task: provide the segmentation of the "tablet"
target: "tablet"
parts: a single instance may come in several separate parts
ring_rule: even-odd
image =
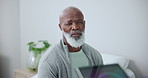
[[[112,64],[108,65],[103,65],[99,66],[87,67],[82,67],[77,69],[76,71],[78,75],[79,78],[129,78],[122,68],[117,64]]]

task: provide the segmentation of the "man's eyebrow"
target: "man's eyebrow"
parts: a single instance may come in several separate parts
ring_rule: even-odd
[[[67,22],[72,22],[72,20],[67,20]]]
[[[85,20],[81,19],[76,19],[78,20],[74,20],[76,22],[83,22]],[[65,21],[68,22],[66,23],[73,22],[73,20],[69,19],[70,20]]]
[[[76,19],[79,21],[83,21],[83,19]]]

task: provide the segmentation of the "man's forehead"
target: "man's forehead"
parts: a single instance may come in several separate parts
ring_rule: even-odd
[[[79,21],[83,21],[85,20],[81,19],[77,18],[79,19],[67,19],[64,21],[68,22]]]

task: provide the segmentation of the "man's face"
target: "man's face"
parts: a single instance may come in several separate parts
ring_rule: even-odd
[[[63,34],[69,44],[74,47],[80,47],[84,42],[84,37],[85,23],[84,19],[82,14],[78,12],[75,12],[71,13],[65,14],[61,17],[59,26],[60,28],[63,32]]]
[[[68,34],[72,35],[70,36],[76,38],[81,36],[81,33],[79,32],[84,32],[85,28],[85,22],[83,18],[83,15],[80,13],[72,13],[68,14],[62,17],[61,20],[60,26],[61,30]]]

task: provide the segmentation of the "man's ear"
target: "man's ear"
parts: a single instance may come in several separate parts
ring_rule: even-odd
[[[62,31],[62,29],[61,24],[58,24],[61,31]]]
[[[84,19],[84,28],[86,23]]]
[[[84,19],[84,26],[86,22],[85,21]]]

